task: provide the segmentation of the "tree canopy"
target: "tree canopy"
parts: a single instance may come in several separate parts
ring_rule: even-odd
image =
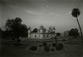
[[[28,36],[27,32],[28,30],[26,25],[24,24],[22,24],[22,22],[21,18],[17,17],[14,19],[8,19],[6,22],[6,30],[10,31],[10,35],[11,35],[16,38],[23,37],[27,37]]]
[[[57,37],[58,37],[62,34],[58,32],[56,33]]]
[[[71,13],[73,17],[78,17],[80,14],[80,12],[78,8],[74,8],[72,11],[72,13]]]
[[[33,33],[37,33],[38,31],[37,27],[36,29],[35,27],[32,32]]]
[[[69,36],[75,37],[80,35],[79,34],[78,29],[74,28],[76,29],[71,29],[69,32]]]

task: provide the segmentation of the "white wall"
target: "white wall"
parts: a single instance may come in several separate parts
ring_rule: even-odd
[[[30,34],[29,32],[28,37],[28,38],[35,39],[42,39],[49,38],[47,39],[54,37],[54,35],[53,34],[49,34],[45,33],[46,34],[38,33],[32,33]],[[55,36],[56,36],[56,35],[55,34]]]

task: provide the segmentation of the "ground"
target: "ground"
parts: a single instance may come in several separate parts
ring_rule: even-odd
[[[0,52],[1,56],[0,57],[83,57],[83,46],[81,45],[83,45],[81,41],[76,40],[70,41],[72,40],[64,41],[59,41],[59,42],[64,44],[64,46],[63,50],[59,52],[49,53],[40,53],[34,52],[27,50],[31,47],[29,46],[35,45],[43,41],[44,40],[40,41],[26,40],[20,42],[23,44],[20,46],[16,46],[14,45],[15,41],[10,41],[0,42],[1,44],[1,54]]]

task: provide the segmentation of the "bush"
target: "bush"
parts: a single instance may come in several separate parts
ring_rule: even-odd
[[[47,43],[45,42],[43,42],[43,46],[47,46]]]
[[[52,46],[55,47],[56,47],[56,43],[52,43]]]
[[[42,47],[42,45],[39,45],[39,47]]]
[[[20,43],[15,43],[15,46],[22,46],[22,44]]]
[[[20,42],[21,40],[22,39],[17,40]]]
[[[50,50],[50,48],[48,47],[44,47],[44,51],[46,52],[49,52]]]
[[[63,47],[63,44],[58,44],[58,46],[56,48],[57,51],[61,51]]]
[[[37,50],[37,46],[31,46],[29,50],[36,51]]]
[[[51,47],[50,43],[49,46],[50,47]]]
[[[67,41],[64,39],[62,39],[62,41]]]
[[[50,50],[54,52],[54,49],[53,48]]]
[[[15,40],[13,37],[12,40]]]

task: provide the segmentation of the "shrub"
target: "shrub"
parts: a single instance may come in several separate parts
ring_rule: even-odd
[[[51,47],[50,43],[49,46],[50,47]]]
[[[56,43],[52,43],[52,46],[55,47],[56,47]]]
[[[58,51],[62,50],[63,46],[63,44],[58,44],[58,46],[56,48],[57,52]]]
[[[43,46],[47,46],[47,43],[45,42],[43,42]]]
[[[36,51],[37,50],[37,46],[31,46],[29,50]]]
[[[64,39],[62,39],[62,41],[67,41]]]
[[[39,47],[42,47],[42,45],[39,45]]]
[[[46,52],[49,52],[50,50],[50,48],[48,47],[44,47],[44,51]]]
[[[53,48],[50,50],[54,52],[54,49]]]

